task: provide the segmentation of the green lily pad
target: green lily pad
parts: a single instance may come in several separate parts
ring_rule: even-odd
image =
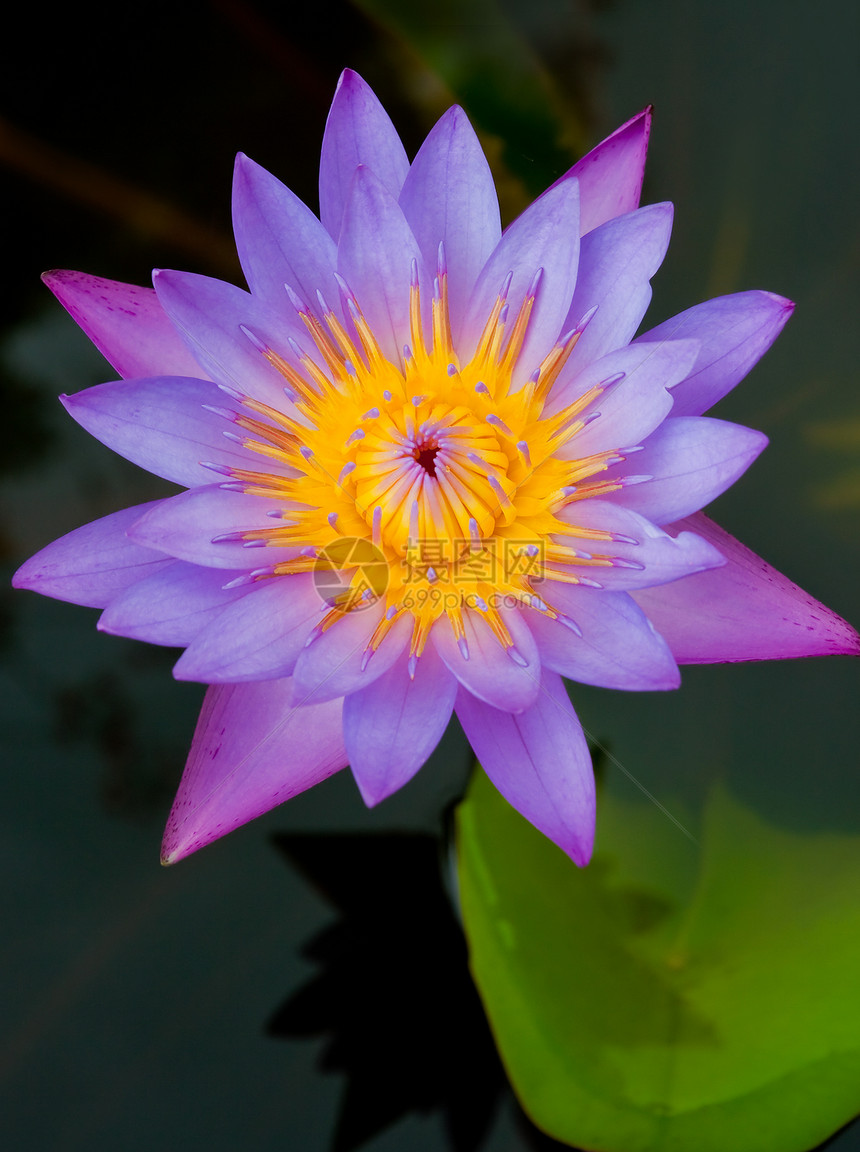
[[[582,871],[515,812],[479,771],[458,813],[458,863],[462,908],[473,972],[513,1087],[532,1121],[557,1139],[593,1152],[806,1152],[860,1111],[860,837],[791,831],[771,826],[720,788],[714,790],[704,811],[699,844],[686,840],[656,807],[604,794],[598,811],[599,844],[592,864]]]

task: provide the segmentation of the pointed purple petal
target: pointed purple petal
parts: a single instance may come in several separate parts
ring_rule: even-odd
[[[613,503],[619,503],[658,524],[676,521],[704,507],[734,483],[747,469],[767,445],[767,436],[749,428],[705,417],[670,417],[647,439],[643,451],[630,458],[618,473],[655,478],[609,494],[604,498]]]
[[[454,345],[458,343],[465,307],[481,269],[499,241],[501,233],[498,202],[490,169],[476,136],[463,110],[455,106],[448,110],[430,132],[415,158],[400,194],[399,203],[420,247],[427,267],[435,270],[440,241],[444,246],[448,276],[448,295]]]
[[[423,260],[418,244],[397,202],[370,169],[360,168],[356,172],[344,214],[338,253],[338,268],[357,299],[360,308],[387,358],[396,364],[401,360],[403,346],[411,341],[409,318],[410,288],[413,260],[417,262],[425,304],[429,299],[429,286],[426,281]]]
[[[648,342],[685,337],[697,339],[701,345],[698,359],[688,378],[674,390],[673,416],[698,415],[707,410],[730,391],[746,375],[774,341],[793,312],[794,304],[782,297],[762,291],[749,291],[714,299],[687,310],[642,335],[636,341]]]
[[[320,167],[320,216],[323,224],[335,241],[339,238],[343,216],[355,170],[362,165],[370,169],[394,199],[398,198],[409,167],[407,156],[393,124],[372,90],[355,72],[348,69],[341,75],[325,128]]]
[[[269,579],[254,587],[250,594],[224,608],[194,640],[173,668],[176,679],[213,683],[238,682],[274,679],[290,675],[312,629],[319,621],[323,604],[310,573]]]
[[[842,654],[860,655],[860,638],[852,627],[703,515],[699,513],[668,527],[674,533],[688,528],[717,547],[727,560],[725,567],[694,575],[664,586],[635,592],[633,596],[663,635],[679,663],[712,663]]]
[[[470,693],[496,708],[512,712],[522,712],[532,706],[538,694],[540,685],[540,662],[534,638],[519,613],[515,609],[501,610],[502,617],[511,634],[516,652],[516,659],[505,650],[478,611],[466,610],[463,614],[468,659],[461,650],[447,616],[442,616],[435,622],[430,635],[435,648],[449,669]]]
[[[297,661],[294,676],[294,699],[297,704],[314,703],[350,694],[371,683],[391,667],[405,647],[411,634],[412,624],[411,615],[405,614],[396,621],[371,658],[367,660],[367,645],[383,613],[383,605],[378,603],[365,609],[352,612],[337,622],[302,651]]]
[[[98,621],[98,630],[156,644],[177,647],[186,646],[231,602],[249,593],[252,586],[246,585],[230,589],[222,587],[232,575],[220,569],[203,568],[180,561],[170,561],[159,572],[140,580],[113,599]]]
[[[206,373],[214,380],[272,405],[282,411],[291,410],[283,391],[286,381],[242,330],[242,326],[250,330],[258,340],[286,359],[290,359],[289,338],[301,339],[307,334],[292,309],[286,305],[279,314],[267,309],[263,303],[234,285],[201,275],[159,269],[154,275],[154,282],[160,303]]]
[[[341,730],[341,700],[297,709],[289,704],[293,686],[287,679],[252,684],[217,686],[208,689],[181,783],[169,817],[162,846],[162,861],[170,865],[335,773],[347,764]]]
[[[566,371],[571,374],[601,356],[628,343],[634,335],[646,311],[651,298],[650,279],[660,267],[668,247],[671,230],[673,209],[670,203],[647,206],[611,220],[595,229],[582,239],[579,274],[573,299],[564,324],[565,329],[573,328],[591,308],[597,306],[597,310],[574,349]]]
[[[161,375],[200,376],[203,371],[186,347],[159,303],[153,289],[113,281],[73,271],[57,270],[43,274],[43,281],[118,373],[125,378]]]
[[[52,542],[24,563],[11,579],[14,587],[31,589],[44,595],[84,606],[104,608],[112,598],[134,583],[156,572],[171,562],[159,552],[131,541],[126,535],[126,530],[146,512],[157,507],[161,501],[154,501],[117,512],[83,526]]]
[[[575,177],[580,181],[581,203],[580,231],[582,236],[609,220],[633,210],[639,206],[651,121],[651,108],[648,107],[623,125],[576,163],[561,179]]]
[[[521,715],[498,711],[460,689],[455,710],[466,734],[488,777],[511,805],[582,867],[589,862],[592,850],[595,818],[595,794],[591,759],[583,732],[559,675],[544,670],[541,681],[541,690],[534,705]]]
[[[343,717],[344,736],[351,769],[365,803],[369,806],[375,805],[400,788],[416,773],[433,751],[444,732],[452,712],[458,684],[432,647],[428,646],[418,661],[414,679],[409,678],[404,657],[370,685],[345,697]]]
[[[691,340],[649,345],[629,345],[600,358],[558,392],[558,400],[553,392],[553,410],[585,392],[587,388],[624,372],[623,377],[591,405],[590,410],[600,413],[558,451],[557,456],[567,459],[582,458],[598,452],[623,449],[627,445],[637,446],[661,424],[672,409],[672,396],[668,390],[688,373],[698,351],[697,343]],[[653,349],[653,355],[642,357],[643,348]],[[647,471],[637,466],[632,470],[641,475]]]
[[[259,455],[226,438],[222,433],[230,428],[230,423],[203,405],[221,406],[226,398],[213,383],[197,379],[169,377],[114,382],[89,388],[61,400],[69,414],[94,437],[122,456],[154,474],[186,487],[211,483],[214,473],[201,465],[200,460],[240,468],[285,474],[285,467],[267,457],[263,466]]]
[[[299,549],[275,546],[245,548],[241,541],[217,540],[220,535],[257,529],[271,529],[277,524],[266,513],[278,507],[278,503],[267,498],[224,490],[217,485],[197,488],[157,502],[150,512],[138,518],[127,530],[130,538],[140,544],[194,564],[217,568],[248,571],[295,558]]]
[[[537,641],[542,665],[575,681],[607,688],[638,691],[668,690],[679,687],[680,677],[677,665],[665,641],[629,595],[561,584],[547,579],[540,587],[541,598],[576,623],[582,633],[581,638],[563,624],[531,609],[525,610],[526,620]]]
[[[277,179],[242,153],[236,159],[233,190],[233,220],[238,255],[251,292],[264,298],[271,308],[286,307],[285,283],[289,285],[308,302],[315,304],[317,290],[321,291],[331,305],[339,300],[334,275],[336,268],[336,245],[321,223],[305,204]]]
[[[572,566],[570,572],[595,580],[605,588],[615,591],[639,589],[670,582],[703,570],[722,566],[725,561],[720,551],[700,535],[687,530],[674,537],[638,514],[604,500],[591,499],[572,504],[559,513],[560,518],[572,524],[569,536],[559,537],[567,546],[594,556],[606,556],[623,561],[621,565],[605,566]],[[618,533],[621,539],[603,542],[576,535],[576,526]]]
[[[513,273],[508,299],[511,324],[538,270],[542,271],[527,332],[513,380],[522,382],[534,371],[562,333],[563,323],[576,282],[579,257],[579,190],[576,180],[568,180],[556,186],[541,196],[506,229],[479,276],[468,304],[462,330],[461,361],[472,354],[507,274]]]

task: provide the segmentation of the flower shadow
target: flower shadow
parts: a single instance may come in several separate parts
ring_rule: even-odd
[[[339,919],[314,936],[302,951],[321,970],[274,1012],[266,1027],[271,1036],[292,1039],[328,1035],[320,1060],[321,1071],[342,1073],[347,1081],[332,1143],[332,1152],[349,1152],[410,1113],[441,1112],[450,1147],[456,1152],[477,1152],[488,1135],[508,1085],[476,990],[469,974],[466,943],[442,879],[441,842],[432,835],[417,833],[349,834],[288,834],[275,836],[277,850],[339,911]],[[542,1135],[521,1115],[522,1136],[529,1146],[538,1150],[564,1146]]]

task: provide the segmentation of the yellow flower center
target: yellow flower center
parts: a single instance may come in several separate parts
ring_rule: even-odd
[[[523,345],[539,281],[538,275],[511,321],[507,301],[510,277],[498,295],[472,357],[462,365],[451,340],[445,272],[441,268],[434,284],[429,340],[425,340],[420,292],[414,272],[410,296],[410,342],[397,365],[385,357],[354,296],[342,282],[349,318],[348,327],[320,300],[320,316],[290,294],[313,343],[313,355],[291,342],[298,368],[246,331],[261,354],[284,375],[289,400],[281,411],[247,396],[236,396],[243,408],[233,419],[246,432],[245,447],[289,466],[289,476],[232,469],[233,486],[279,503],[274,526],[241,533],[246,542],[300,549],[297,558],[254,571],[253,578],[338,569],[342,590],[318,627],[322,632],[346,614],[384,597],[386,611],[368,646],[371,653],[403,612],[412,614],[411,668],[421,653],[432,625],[444,613],[464,646],[463,610],[479,610],[504,648],[514,647],[499,608],[503,603],[527,603],[554,618],[559,615],[535,590],[545,578],[594,585],[587,571],[614,563],[610,555],[576,552],[558,539],[571,534],[598,542],[612,542],[612,533],[572,526],[556,516],[561,507],[620,488],[623,481],[598,476],[625,458],[612,450],[569,460],[557,455],[588,423],[587,409],[614,379],[595,386],[557,414],[543,415],[549,393],[588,320],[558,341],[523,387],[512,387],[512,374]]]

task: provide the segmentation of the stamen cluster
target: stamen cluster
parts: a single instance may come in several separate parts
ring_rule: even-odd
[[[286,380],[283,411],[230,390],[245,411],[224,413],[247,433],[243,446],[289,466],[289,475],[230,469],[232,480],[244,493],[270,497],[281,506],[269,513],[281,523],[240,534],[245,543],[296,547],[296,557],[250,573],[251,581],[336,567],[347,576],[346,585],[315,631],[317,635],[378,596],[385,596],[385,615],[368,642],[368,658],[403,613],[412,614],[411,670],[423,652],[432,624],[445,613],[465,657],[469,657],[462,612],[480,610],[501,645],[516,661],[519,657],[498,603],[528,605],[557,620],[562,614],[535,592],[547,578],[594,587],[602,586],[583,571],[625,563],[600,549],[618,536],[558,519],[559,510],[647,477],[599,477],[637,448],[575,456],[576,434],[600,416],[593,403],[625,375],[615,374],[551,415],[546,412],[549,393],[595,310],[560,338],[521,389],[511,384],[542,275],[539,269],[512,320],[508,303],[511,276],[502,285],[472,356],[462,364],[452,343],[444,252],[441,245],[430,312],[430,340],[425,340],[417,269],[413,264],[410,295],[410,336],[399,365],[386,359],[350,287],[339,278],[351,332],[318,293],[319,316],[289,288],[289,296],[312,342],[312,352],[291,343],[300,371],[246,328],[246,335]],[[384,587],[367,579],[367,568],[381,554],[388,568]],[[570,533],[596,541],[596,553],[577,551],[562,541]],[[338,541],[363,542],[373,548],[339,548]]]

